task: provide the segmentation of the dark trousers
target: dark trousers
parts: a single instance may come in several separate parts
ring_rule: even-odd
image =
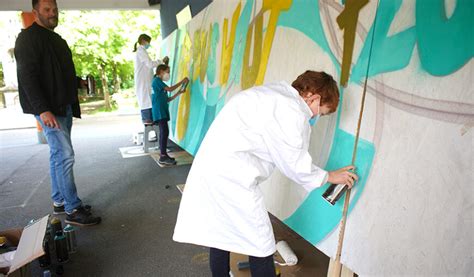
[[[231,252],[214,248],[210,248],[210,258],[209,256],[211,271],[213,277],[228,277],[230,270],[230,253]],[[273,255],[266,257],[257,257],[249,256],[250,269],[252,277],[276,277]]]
[[[169,135],[168,119],[163,119],[161,120],[155,121],[155,124],[158,124],[160,132],[159,137],[160,154],[163,155],[161,156],[167,155],[167,143]]]

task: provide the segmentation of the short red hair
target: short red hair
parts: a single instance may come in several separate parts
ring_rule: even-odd
[[[330,110],[330,114],[336,111],[339,101],[339,90],[336,82],[332,76],[322,71],[321,72],[308,70],[297,77],[296,81],[293,81],[292,86],[299,92],[300,96],[305,97],[309,93],[317,94],[321,96],[321,106],[326,105]]]

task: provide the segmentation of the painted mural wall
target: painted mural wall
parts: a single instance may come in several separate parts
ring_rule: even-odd
[[[342,263],[362,276],[399,275],[474,275],[473,216],[474,212],[473,151],[474,104],[473,93],[473,67],[474,39],[472,34],[474,1],[468,0],[263,0],[216,0],[183,28],[174,32],[164,40],[161,54],[171,56],[172,83],[186,76],[190,77],[189,93],[170,103],[172,117],[170,125],[172,139],[189,152],[195,154],[211,123],[230,97],[244,89],[269,82],[284,80],[290,83],[306,69],[325,70],[341,82],[341,106],[335,114],[323,118],[313,127],[310,150],[315,163],[329,171],[351,163],[364,80],[368,75],[368,86],[356,163],[360,180],[353,190],[342,256]],[[308,193],[277,171],[262,185],[269,211],[329,256],[334,257],[337,248],[338,224],[342,214],[342,201],[331,207],[320,197],[328,185]]]

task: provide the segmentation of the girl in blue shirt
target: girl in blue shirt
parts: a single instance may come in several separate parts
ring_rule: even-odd
[[[153,92],[151,96],[152,100],[152,110],[153,120],[155,124],[159,125],[160,133],[159,137],[160,151],[160,156],[159,163],[163,165],[173,165],[177,163],[173,158],[169,157],[166,150],[167,148],[167,142],[169,135],[169,131],[168,122],[170,119],[168,103],[173,100],[181,94],[185,92],[185,90],[181,90],[172,96],[168,98],[168,92],[171,92],[189,81],[187,77],[171,87],[167,86],[165,82],[170,80],[170,67],[166,64],[161,64],[156,69],[156,74],[153,80],[152,85]]]

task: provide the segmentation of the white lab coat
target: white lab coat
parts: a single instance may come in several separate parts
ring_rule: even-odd
[[[163,63],[161,60],[153,61],[149,56],[146,50],[143,45],[138,45],[135,58],[134,68],[134,72],[135,90],[137,97],[138,104],[141,110],[146,109],[152,108],[151,96],[152,88],[151,84],[154,75],[153,68],[157,67],[158,65]]]
[[[313,165],[308,149],[311,129],[309,123],[312,113],[308,106],[298,94],[296,90],[285,82],[259,86],[239,93],[230,99],[213,122],[198,151],[187,179],[179,210],[173,238],[175,241],[200,245],[258,257],[267,257],[276,251],[273,231],[264,202],[262,193],[258,185],[270,176],[275,166],[283,173],[309,191],[324,184],[327,179],[327,172]]]

